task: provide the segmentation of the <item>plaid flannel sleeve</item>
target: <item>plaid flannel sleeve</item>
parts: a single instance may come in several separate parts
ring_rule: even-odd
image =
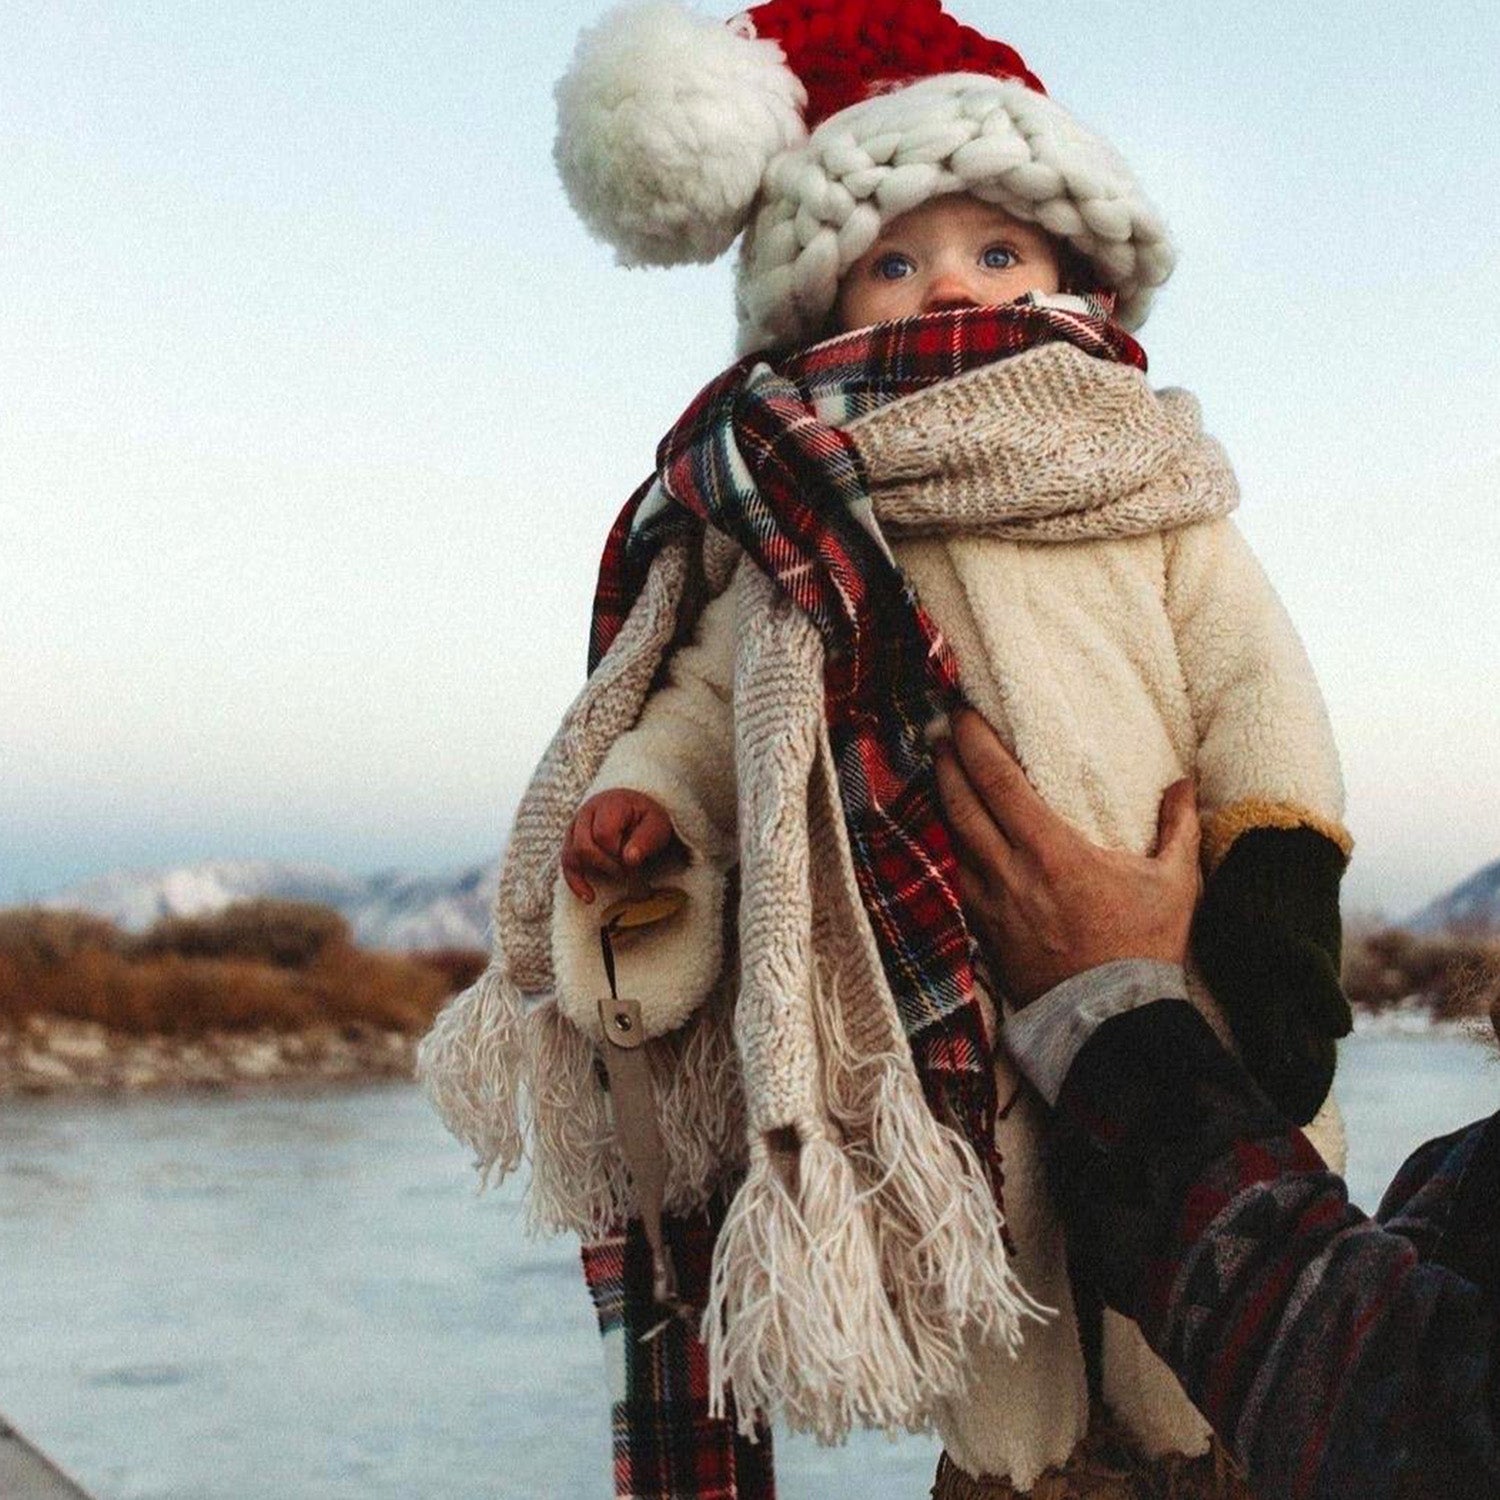
[[[694,1328],[678,1320],[665,1321],[653,1298],[650,1252],[640,1221],[632,1220],[615,1236],[582,1247],[583,1267],[599,1320],[612,1387],[613,1480],[616,1500],[774,1500],[771,1434],[762,1426],[753,1440],[738,1435],[732,1392],[727,1399],[725,1418],[710,1417],[707,1353]],[[695,1303],[704,1301],[713,1243],[723,1203],[697,1216],[667,1220],[666,1227],[680,1281]]]
[[[1133,1317],[1199,1408],[1245,1464],[1255,1492],[1308,1500],[1438,1493],[1463,1497],[1500,1494],[1500,1391],[1494,1287],[1423,1256],[1413,1238],[1364,1217],[1300,1132],[1280,1117],[1189,1004],[1168,999],[1116,1016],[1098,1027],[1080,1052],[1064,1081],[1051,1151],[1053,1177],[1076,1265],[1115,1308]],[[1438,1216],[1449,1157],[1425,1162],[1432,1186],[1420,1208],[1423,1222]],[[1500,1212],[1489,1202],[1486,1243],[1496,1241]],[[1419,1186],[1407,1178],[1398,1201],[1412,1206]]]

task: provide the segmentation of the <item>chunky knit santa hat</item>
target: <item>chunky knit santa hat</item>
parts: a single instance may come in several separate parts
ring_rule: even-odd
[[[814,339],[835,304],[840,277],[873,243],[886,222],[936,196],[967,191],[1073,245],[1119,299],[1118,317],[1137,328],[1175,259],[1164,229],[1120,155],[1051,100],[1016,51],[958,23],[937,0],[771,0],[722,23],[693,14],[674,0],[653,0],[615,10],[581,37],[571,69],[558,86],[559,131],[554,155],[570,199],[589,229],[614,246],[622,265],[662,265],[714,260],[746,229],[736,278],[741,353]]]

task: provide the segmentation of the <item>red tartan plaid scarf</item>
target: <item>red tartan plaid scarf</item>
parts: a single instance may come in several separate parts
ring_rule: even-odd
[[[1141,347],[1110,319],[1112,302],[1101,297],[1047,299],[1031,295],[1004,305],[941,311],[858,330],[769,363],[760,355],[742,360],[705,387],[659,445],[657,473],[630,498],[609,533],[593,610],[590,673],[617,635],[664,540],[712,527],[727,533],[815,625],[825,647],[825,713],[857,881],[928,1105],[938,1119],[960,1130],[989,1168],[998,1198],[1002,1180],[993,1144],[997,1102],[992,1069],[993,1044],[975,990],[975,950],[960,905],[954,853],[940,809],[930,745],[932,729],[965,702],[952,649],[923,608],[880,534],[861,457],[842,424],[892,401],[1046,343],[1063,341],[1101,359],[1147,368]]]

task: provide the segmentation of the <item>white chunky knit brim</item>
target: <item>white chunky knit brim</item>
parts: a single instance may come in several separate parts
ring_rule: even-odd
[[[1020,83],[971,73],[931,77],[847,108],[823,122],[803,145],[779,153],[767,166],[752,226],[742,245],[737,282],[740,352],[815,339],[834,306],[841,278],[891,220],[936,196],[963,192],[984,199],[1066,241],[1091,263],[1102,285],[1119,294],[1118,317],[1130,329],[1144,322],[1154,288],[1169,276],[1175,257],[1161,220],[1118,153],[1053,101]]]

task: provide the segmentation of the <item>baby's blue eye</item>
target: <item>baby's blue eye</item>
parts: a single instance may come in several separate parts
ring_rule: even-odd
[[[992,245],[983,252],[982,263],[987,269],[996,270],[1008,269],[1018,263],[1019,256],[1006,245]]]
[[[902,279],[915,271],[915,266],[908,256],[896,252],[888,252],[877,259],[873,269],[876,276],[881,279],[891,281]]]

